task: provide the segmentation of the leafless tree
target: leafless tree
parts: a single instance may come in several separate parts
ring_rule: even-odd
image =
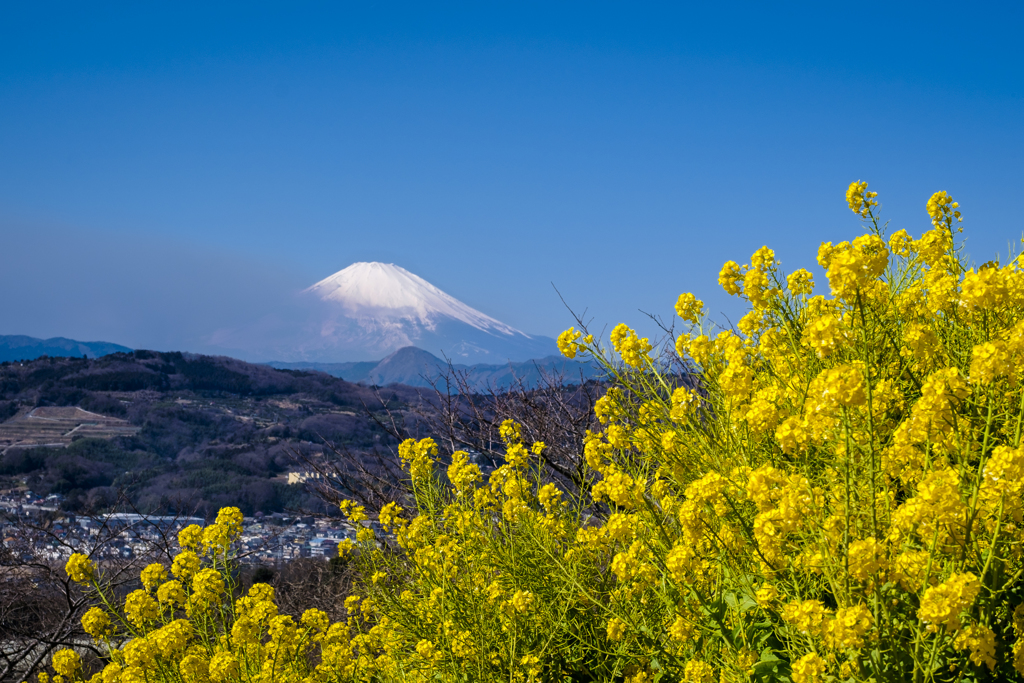
[[[321,559],[317,558],[301,558],[268,566],[248,567],[242,574],[243,590],[255,583],[267,583],[275,589],[275,600],[281,614],[291,615],[298,620],[306,610],[315,608],[324,611],[332,621],[344,620],[347,615],[344,608],[344,600],[351,592],[355,573],[350,563],[344,558]]]
[[[548,478],[576,490],[586,488],[588,478],[582,457],[582,447],[587,430],[596,429],[594,405],[604,388],[602,383],[554,372],[547,372],[538,367],[541,381],[532,386],[517,376],[510,386],[479,392],[469,381],[468,373],[458,370],[449,362],[446,372],[431,382],[433,391],[416,406],[394,409],[378,390],[378,406],[363,405],[366,412],[397,442],[410,438],[432,437],[438,441],[444,458],[459,450],[468,451],[485,470],[503,461],[505,446],[499,432],[503,420],[511,419],[520,424],[524,443],[543,442],[546,446],[539,458]],[[331,504],[354,497],[374,512],[389,501],[401,502],[406,498],[405,475],[394,450],[382,448],[372,452],[356,452],[341,446],[327,444],[327,457],[320,458],[294,454],[297,461],[317,476],[309,482],[316,493]]]

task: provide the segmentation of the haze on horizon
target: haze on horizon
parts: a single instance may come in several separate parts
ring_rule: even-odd
[[[655,334],[645,311],[670,318],[676,294],[692,290],[733,320],[738,307],[714,285],[722,261],[744,259],[764,243],[776,248],[785,268],[812,267],[819,241],[850,239],[860,228],[842,200],[850,180],[869,180],[894,226],[918,234],[928,226],[923,203],[935,190],[949,190],[965,209],[969,251],[980,263],[1002,253],[1024,232],[1017,200],[1024,182],[1024,46],[1017,36],[1024,14],[1020,5],[900,4],[845,6],[747,4],[639,7],[601,3],[482,5],[201,5],[89,7],[67,4],[7,6],[0,11],[0,288],[0,334],[67,337],[166,350],[199,350],[211,333],[274,312],[287,316],[298,292],[357,261],[396,263],[481,312],[526,333],[553,336],[573,323],[552,283],[576,311],[586,310],[598,329],[623,321]]]

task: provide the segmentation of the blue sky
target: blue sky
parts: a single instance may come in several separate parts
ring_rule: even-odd
[[[947,189],[964,207],[970,253],[983,262],[1020,239],[1024,226],[1020,204],[1024,178],[1024,16],[1021,4],[683,4],[517,3],[304,4],[9,4],[0,9],[0,230],[5,266],[0,273],[0,334],[61,335],[163,349],[190,348],[210,330],[287,303],[289,294],[359,260],[397,262],[478,309],[525,331],[554,336],[572,322],[552,286],[599,328],[625,321],[653,333],[643,311],[667,316],[678,293],[692,290],[733,320],[741,310],[716,287],[722,261],[743,261],[763,243],[774,247],[787,270],[812,265],[819,241],[850,239],[860,230],[842,198],[850,180],[869,180],[894,226],[918,234],[928,226],[924,203],[933,191]]]

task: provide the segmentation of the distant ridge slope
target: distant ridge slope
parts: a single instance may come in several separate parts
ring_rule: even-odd
[[[21,335],[0,335],[0,362],[12,361],[31,360],[44,356],[59,357],[83,357],[96,358],[119,352],[132,352],[131,348],[107,342],[82,342],[61,337],[42,339]]]
[[[444,377],[449,371],[448,363],[424,350],[414,347],[404,347],[377,363],[366,362],[333,364],[304,362],[300,363],[270,362],[269,366],[281,369],[316,370],[353,382],[382,386],[397,384],[415,387],[429,387]],[[463,376],[471,389],[480,392],[505,389],[520,381],[527,387],[536,387],[547,377],[558,375],[567,383],[603,378],[604,372],[594,366],[553,355],[538,359],[500,364],[453,364],[452,369]]]

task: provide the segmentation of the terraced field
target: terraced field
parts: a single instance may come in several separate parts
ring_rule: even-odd
[[[131,425],[128,421],[87,411],[77,407],[37,407],[21,409],[14,417],[0,425],[0,454],[13,446],[22,447],[45,446],[68,446],[74,439],[87,437],[100,438],[111,438],[121,436],[132,436],[139,433],[140,427]]]

